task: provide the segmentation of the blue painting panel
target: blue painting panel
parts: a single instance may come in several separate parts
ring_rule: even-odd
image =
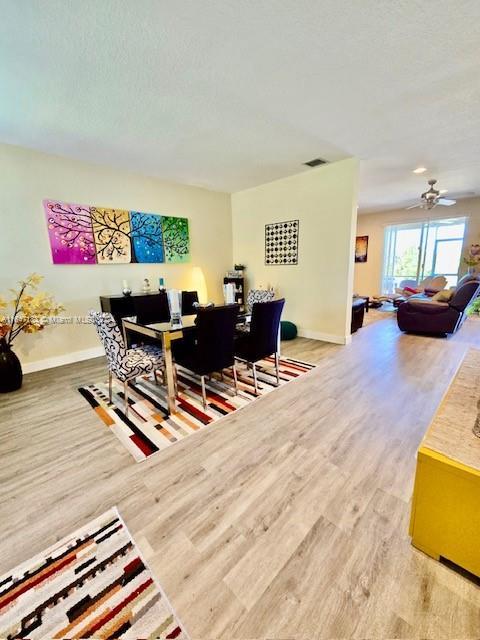
[[[161,263],[165,261],[164,254],[162,223],[162,216],[157,214],[149,214],[140,212],[130,211],[131,233],[132,255],[132,262],[145,263]]]

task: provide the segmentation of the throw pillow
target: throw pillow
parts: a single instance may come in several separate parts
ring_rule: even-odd
[[[453,296],[455,291],[451,290],[443,290],[438,292],[434,295],[432,299],[437,302],[449,302]]]

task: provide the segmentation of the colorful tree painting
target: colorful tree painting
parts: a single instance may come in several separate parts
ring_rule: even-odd
[[[162,216],[154,214],[130,211],[132,253],[132,262],[147,263],[160,263],[164,262],[164,254],[162,224]]]
[[[89,206],[74,204],[69,204],[52,200],[44,200],[43,203],[47,221],[53,262],[55,264],[95,264],[97,260]]]
[[[162,219],[165,262],[170,263],[180,263],[189,261],[190,257],[189,248],[189,234],[188,219],[165,216]]]
[[[54,264],[69,263],[104,264],[137,262],[141,263],[184,262],[190,260],[188,219],[125,210],[65,203],[45,199],[44,204],[47,220],[53,260]]]
[[[90,209],[98,263],[127,263],[131,262],[131,240],[130,242],[131,229],[129,212],[125,210],[111,209],[107,208],[91,207]]]

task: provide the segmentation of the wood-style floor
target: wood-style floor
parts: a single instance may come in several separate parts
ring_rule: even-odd
[[[480,347],[480,321],[469,319],[458,334],[449,340],[402,335],[389,315],[355,333],[351,347],[342,347],[301,339],[284,345],[284,353],[320,364],[315,371],[137,465],[76,391],[77,386],[102,379],[105,373],[101,358],[27,376],[22,391],[0,398],[0,574],[6,571],[116,504],[194,640],[228,639],[399,638],[480,638],[480,588],[473,582],[412,548],[407,534],[415,461],[415,452],[437,406],[468,346]]]

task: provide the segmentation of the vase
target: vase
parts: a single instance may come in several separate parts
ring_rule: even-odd
[[[5,393],[17,390],[22,386],[23,375],[20,361],[11,348],[3,337],[0,341],[0,393]]]

